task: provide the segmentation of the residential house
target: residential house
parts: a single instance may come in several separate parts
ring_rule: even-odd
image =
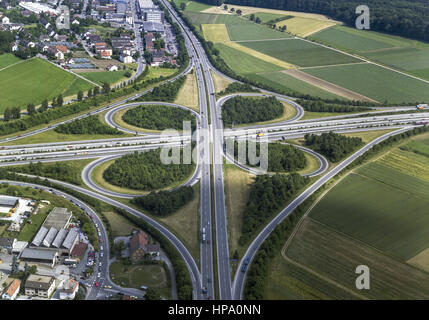
[[[31,274],[27,279],[25,283],[25,294],[29,296],[37,296],[47,298],[49,298],[53,292],[55,288],[55,280],[53,277],[43,276],[35,274]]]
[[[2,17],[2,24],[10,24],[10,21],[8,17],[7,16],[3,16],[5,17]]]
[[[120,61],[126,64],[127,63],[131,63],[133,62],[133,58],[129,55],[125,54],[121,54],[120,57]]]
[[[2,299],[7,300],[15,300],[20,290],[21,285],[21,281],[18,279],[14,279],[7,288],[4,292],[2,296]]]
[[[75,297],[76,293],[77,293],[79,288],[79,284],[77,281],[73,279],[69,279],[69,280],[63,282],[61,289],[59,291],[61,300],[73,300]]]
[[[107,72],[108,71],[118,71],[118,67],[116,65],[110,64],[106,67]]]
[[[11,46],[11,50],[12,52],[17,51],[18,51],[18,44],[16,42],[12,42],[10,46]]]
[[[67,41],[67,35],[62,35],[56,34],[54,38],[58,41],[63,41],[63,42]]]
[[[47,50],[47,53],[51,55],[56,57],[56,58],[61,60],[64,59],[64,53],[56,48],[56,46],[49,46]]]
[[[59,51],[60,51],[64,54],[69,53],[69,48],[68,50],[67,46],[63,45],[56,45],[55,48]]]
[[[147,252],[146,251],[146,247],[148,244],[148,235],[143,231],[141,230],[135,234],[130,240],[130,259],[134,261],[142,260]]]

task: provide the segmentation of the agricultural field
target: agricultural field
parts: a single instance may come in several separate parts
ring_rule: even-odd
[[[292,36],[287,33],[272,29],[266,26],[244,20],[246,22],[238,24],[233,23],[227,24],[229,34],[232,41],[244,41],[257,40],[274,39],[278,39],[291,38]]]
[[[273,41],[241,42],[240,44],[244,46],[286,62],[302,67],[323,66],[337,64],[343,64],[359,62],[359,60],[355,58],[329,49],[312,43],[297,39],[290,39],[292,40]]]
[[[264,290],[264,295],[265,299],[274,300],[326,300],[330,299],[347,300],[355,300],[359,299],[354,295],[332,283],[326,281],[310,271],[300,267],[290,261],[286,261],[280,253],[273,261]]]
[[[34,58],[22,62],[0,71],[0,94],[2,98],[0,102],[0,113],[2,113],[6,107],[18,106],[24,108],[28,103],[39,104],[45,99],[49,100],[58,95],[69,96],[75,94],[80,90],[87,90],[93,86],[91,83],[77,77],[39,58]]]
[[[418,101],[425,101],[429,100],[429,84],[421,80],[415,79],[403,74],[372,64],[357,64],[353,65],[334,66],[322,68],[305,69],[304,72],[339,86],[353,91],[380,102],[412,103]]]
[[[177,6],[179,9],[182,2],[186,4],[186,8],[185,11],[194,12],[198,12],[203,11],[211,7],[212,6],[199,2],[195,1],[181,0],[173,0],[173,1]]]
[[[225,24],[203,24],[201,25],[204,37],[207,41],[211,41],[215,43],[218,42],[225,42],[230,41],[230,39]]]
[[[336,23],[331,21],[315,19],[310,18],[298,17],[292,17],[294,18],[284,20],[277,23],[276,24],[277,27],[287,26],[287,32],[291,33],[304,38],[310,36],[310,35],[320,31],[331,27],[336,25]]]
[[[251,48],[241,45],[241,43],[233,42],[226,42],[225,45],[232,48],[236,49],[241,52],[245,53],[254,57],[258,59],[275,65],[283,69],[289,69],[294,67],[294,66],[284,60],[279,59],[271,55],[263,53],[263,52],[255,50]]]
[[[302,269],[313,274],[328,284],[328,291],[334,285],[359,299],[429,299],[429,275],[422,271],[381,253],[373,248],[350,238],[346,235],[337,232],[328,227],[306,217],[285,252],[286,262],[290,261]],[[358,265],[367,265],[371,271],[371,290],[356,290],[355,285],[356,274],[355,270]],[[325,286],[310,283],[311,288],[315,287],[317,291],[323,290],[327,293]],[[306,277],[298,280],[305,281],[310,280]],[[329,298],[338,298],[333,295]]]
[[[199,95],[196,77],[194,71],[186,75],[186,80],[184,84],[180,90],[174,103],[181,105],[186,106],[198,112],[199,112]]]
[[[324,90],[304,81],[298,79],[289,75],[282,71],[275,71],[273,72],[263,72],[252,74],[246,75],[251,79],[259,82],[268,84],[274,88],[278,90],[283,90],[290,91],[293,95],[293,92],[297,92],[301,94],[307,94],[325,99],[332,99],[347,100],[335,94]]]
[[[90,80],[101,85],[106,82],[110,84],[116,84],[116,83],[124,80],[127,79],[124,74],[125,74],[126,70],[119,70],[117,71],[109,72],[111,71],[94,72],[89,72],[81,73],[79,74]]]
[[[231,69],[240,74],[244,74],[266,72],[279,71],[284,69],[276,65],[257,58],[251,55],[238,50],[223,43],[219,43],[214,46],[220,50],[220,55],[231,68]]]
[[[408,143],[385,154],[375,161],[356,169],[354,173],[347,176],[320,201],[310,213],[310,217],[338,231],[354,238],[394,257],[402,261],[411,259],[428,247],[429,238],[427,209],[429,205],[429,172],[428,167],[429,157],[400,149],[416,146],[427,146],[429,142],[428,135],[412,138]],[[381,194],[384,201],[380,201]]]
[[[280,14],[265,12],[255,12],[254,14],[256,19],[257,16],[263,23],[266,23],[272,20],[282,18],[286,16],[284,14]],[[250,19],[250,15],[252,14],[248,14],[244,16]]]
[[[5,54],[0,55],[0,70],[11,65],[19,62],[22,61],[22,60],[18,58],[14,55],[9,53],[5,53]]]
[[[372,60],[398,69],[419,77],[429,80],[429,61],[427,57],[429,56],[429,45],[425,43],[418,41],[371,31],[363,31],[348,27],[342,26],[336,26],[312,35],[310,39],[332,46],[339,49],[358,54]]]

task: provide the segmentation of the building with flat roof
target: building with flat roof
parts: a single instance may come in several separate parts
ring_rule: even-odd
[[[0,206],[4,207],[8,207],[13,208],[17,206],[19,202],[19,198],[10,196],[0,195]]]
[[[0,250],[4,250],[11,251],[13,248],[16,242],[16,239],[14,238],[4,237],[0,237]]]
[[[37,296],[47,298],[49,298],[53,292],[55,288],[55,278],[51,277],[32,274],[27,279],[25,283],[25,294],[31,296]]]
[[[67,208],[65,208],[55,207],[49,214],[46,219],[43,225],[44,227],[49,229],[49,228],[53,227],[58,230],[62,228],[67,229],[71,221],[72,216],[72,212],[67,210]]]
[[[19,258],[21,261],[25,261],[35,263],[41,263],[50,265],[53,268],[55,265],[57,260],[58,254],[58,250],[53,249],[41,248],[25,248],[22,252]]]
[[[158,22],[150,22],[146,21],[141,24],[143,24],[143,28],[145,32],[157,32],[163,34],[165,32],[163,24]]]

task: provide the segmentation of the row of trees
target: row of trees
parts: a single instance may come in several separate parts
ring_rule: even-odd
[[[284,112],[284,105],[274,97],[260,98],[237,96],[225,102],[222,108],[222,117],[226,125],[249,123],[272,120],[281,117]]]
[[[69,123],[63,124],[55,128],[54,131],[65,134],[97,134],[118,135],[122,135],[122,132],[103,123],[99,119],[97,115],[93,115],[84,118],[75,120]]]
[[[175,212],[182,207],[194,199],[194,189],[189,186],[185,186],[171,191],[167,191],[151,192],[149,195],[141,197],[137,197],[132,200],[132,203],[143,209],[148,211],[157,216],[164,217],[169,215]]]
[[[132,189],[152,191],[166,187],[176,182],[183,180],[191,175],[194,167],[192,164],[182,164],[184,161],[180,161],[181,164],[170,164],[166,165],[161,162],[161,149],[158,149],[140,153],[136,152],[132,154],[125,155],[118,159],[103,172],[103,178],[111,184]]]
[[[374,0],[369,4],[370,8],[371,30],[379,31],[398,35],[408,37],[425,41],[429,41],[429,22],[426,17],[429,15],[429,8],[426,1],[420,0],[392,0],[388,1],[382,0]],[[355,12],[357,6],[361,4],[358,0],[309,0],[305,1],[297,0],[227,0],[226,2],[230,4],[260,7],[275,9],[295,11],[299,11],[325,14],[336,20],[340,20],[353,27],[358,16]],[[204,0],[201,2],[210,3],[210,0]]]
[[[191,121],[193,127],[195,128],[195,118],[190,111],[185,110],[178,108],[160,105],[142,105],[128,110],[121,118],[127,123],[142,128],[157,130],[174,129],[179,130],[183,130],[183,121]]]
[[[359,147],[363,145],[362,139],[357,137],[349,137],[332,132],[327,133],[322,133],[321,135],[307,134],[304,136],[306,145],[316,151],[322,154],[327,157],[330,161],[334,162],[338,162],[344,158],[353,151]]]
[[[234,82],[230,84],[222,91],[218,93],[221,96],[230,94],[238,92],[259,92],[259,90],[255,89],[250,85],[246,83]]]
[[[307,160],[303,151],[291,145],[282,144],[278,143],[268,143],[268,153],[267,157],[268,165],[268,172],[293,172],[301,170],[305,168],[307,164]],[[234,146],[234,157],[238,160],[239,144],[236,140]],[[256,148],[256,155],[262,158],[266,156],[260,154],[260,143],[257,143]],[[246,164],[250,166],[259,166],[259,162],[255,164],[252,164],[247,153],[246,156],[247,159]],[[246,144],[246,150],[249,150],[247,140],[240,143]]]
[[[29,163],[31,164],[20,166],[14,166],[8,167],[8,170],[19,173],[29,174],[38,176],[51,178],[62,181],[65,181],[78,185],[81,183],[80,177],[81,175],[80,169],[74,166],[73,164],[65,162],[45,163],[38,162],[34,163]]]
[[[367,111],[371,110],[370,108],[366,107],[359,106],[353,107],[345,105],[343,105],[329,104],[323,101],[319,100],[314,100],[314,101],[298,99],[296,102],[301,105],[304,109],[305,110],[311,112],[338,112],[343,113],[354,112]]]
[[[246,207],[243,214],[242,234],[239,240],[239,245],[244,245],[254,236],[256,231],[260,228],[265,225],[267,221],[290,201],[297,191],[301,189],[308,183],[309,179],[296,173],[287,175],[281,174],[277,174],[273,176],[265,175],[256,176],[255,180],[251,186],[249,197]]]

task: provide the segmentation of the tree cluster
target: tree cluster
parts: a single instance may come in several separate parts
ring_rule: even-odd
[[[169,215],[175,212],[182,207],[194,199],[194,189],[189,186],[185,186],[171,191],[166,191],[152,192],[145,196],[141,197],[137,197],[132,200],[132,203],[148,211],[157,216],[164,217]]]
[[[307,146],[320,153],[327,157],[331,162],[338,162],[344,158],[353,151],[359,147],[363,145],[362,139],[357,137],[348,137],[332,132],[327,133],[323,133],[320,135],[308,134],[304,135],[306,147]]]
[[[282,144],[278,143],[268,143],[268,172],[293,172],[301,170],[305,168],[307,164],[305,153],[301,150],[291,145]],[[234,157],[238,160],[239,144],[236,140],[234,146]],[[248,156],[248,152],[246,152],[247,159],[246,164],[250,166],[259,166],[259,162],[253,165]],[[260,154],[260,143],[257,143],[256,148],[256,156],[265,156]],[[246,140],[246,150],[248,150],[248,144]]]
[[[183,121],[191,121],[193,127],[195,127],[195,118],[190,111],[178,108],[160,105],[142,105],[128,110],[122,117],[123,121],[134,126],[147,129],[156,130],[163,130],[168,129],[183,130]]]
[[[267,221],[290,201],[297,191],[303,188],[308,183],[309,179],[296,173],[293,173],[288,175],[278,174],[272,176],[264,175],[256,176],[255,180],[251,186],[249,198],[244,211],[243,216],[242,234],[239,240],[239,244],[243,245],[252,238],[257,230],[267,223]]]
[[[370,108],[366,107],[359,106],[353,107],[345,105],[343,105],[329,104],[323,101],[319,100],[315,100],[313,101],[298,99],[296,102],[301,105],[304,109],[305,110],[311,112],[332,112],[345,113],[354,112],[367,111],[371,110]]]
[[[425,41],[429,41],[429,22],[427,18],[429,14],[429,8],[426,1],[422,0],[392,0],[388,1],[382,0],[373,0],[370,4],[370,10],[371,30],[384,32]],[[343,21],[348,25],[354,27],[356,19],[360,15],[355,13],[356,7],[362,3],[357,0],[309,0],[305,1],[297,0],[229,0],[225,2],[230,4],[260,7],[275,9],[316,13],[325,14],[334,19]]]
[[[8,168],[8,170],[19,173],[35,175],[38,176],[51,178],[62,181],[66,181],[74,184],[79,185],[81,182],[80,178],[81,174],[80,170],[76,167],[69,163],[63,162],[47,163],[43,163],[39,162],[35,163],[31,162],[30,164],[22,166],[12,166]]]
[[[250,85],[246,83],[234,82],[230,84],[229,84],[225,89],[218,94],[221,96],[226,95],[238,92],[259,92],[259,90],[255,89]]]
[[[222,116],[223,120],[226,125],[249,123],[272,120],[281,117],[284,112],[284,105],[274,97],[261,98],[257,98],[237,96],[237,97],[232,98],[225,102],[222,108]]]
[[[103,123],[99,120],[97,115],[93,115],[84,118],[75,120],[69,123],[63,124],[55,128],[54,131],[65,134],[99,134],[116,135],[120,135],[124,133]]]
[[[181,181],[188,177],[193,171],[193,164],[170,164],[166,165],[161,162],[161,149],[157,149],[140,153],[136,152],[132,154],[125,155],[118,159],[103,172],[103,178],[110,183],[118,186],[138,190],[144,190],[151,191],[163,188],[168,186],[175,182]]]
[[[155,101],[174,102],[177,96],[179,91],[183,85],[186,79],[184,75],[172,82],[168,82],[154,88],[151,92],[147,94],[142,96],[139,100],[144,101]]]

